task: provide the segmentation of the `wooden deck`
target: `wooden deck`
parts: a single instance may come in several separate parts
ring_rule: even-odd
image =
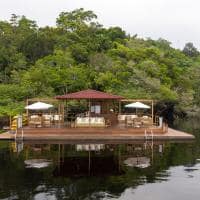
[[[23,141],[78,141],[76,140],[83,141],[88,141],[92,142],[96,141],[100,142],[101,141],[122,141],[126,142],[137,140],[144,140],[148,139],[151,140],[152,138],[150,130],[147,130],[147,139],[145,136],[145,128],[31,128],[25,127],[27,128],[19,129],[17,132],[16,138],[20,140],[23,136]],[[180,131],[175,130],[170,128],[169,127],[165,133],[162,128],[152,127],[153,137],[154,140],[190,140],[195,139],[193,135]],[[15,134],[3,133],[5,134],[0,134],[0,139],[8,139],[15,140]]]

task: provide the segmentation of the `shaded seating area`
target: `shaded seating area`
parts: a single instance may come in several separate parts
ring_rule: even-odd
[[[31,127],[39,128],[40,127],[50,127],[59,125],[59,124],[62,120],[62,116],[57,114],[53,115],[55,114],[45,114],[45,113],[43,114],[39,113],[41,114],[36,114],[30,115],[28,121],[28,125]]]
[[[135,114],[119,114],[118,117],[118,122],[121,123],[125,123],[127,119],[127,118],[131,120],[134,120],[132,119],[139,117]]]
[[[27,106],[24,108],[26,109],[27,121],[29,127],[37,128],[46,127],[58,127],[62,125],[63,125],[64,119],[64,109],[62,113],[62,111],[60,102],[56,101],[58,100],[46,99],[28,99],[27,102]],[[42,102],[42,101],[49,102],[53,103],[54,104],[50,104]],[[33,103],[32,104],[28,104],[31,103]],[[31,102],[36,102],[34,103]]]
[[[153,125],[152,120],[152,118],[147,116],[138,117],[137,115],[126,115],[125,118],[126,119],[122,122],[124,123],[126,127],[132,127],[137,128],[148,127]]]
[[[151,106],[144,104],[136,100],[124,99],[121,101],[124,102],[129,101],[127,102],[134,101],[130,103],[123,106],[126,111],[131,111],[135,110],[135,113],[130,112],[126,113],[120,113],[118,116],[118,122],[121,126],[137,128],[141,128],[150,127],[154,125],[153,114],[153,100],[143,100],[146,102],[151,105]],[[151,111],[150,109],[151,107]],[[150,111],[152,112],[149,112]]]

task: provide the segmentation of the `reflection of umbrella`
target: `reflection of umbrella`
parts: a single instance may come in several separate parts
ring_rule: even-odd
[[[150,158],[144,157],[133,157],[126,159],[124,162],[124,164],[130,167],[145,168],[149,167],[150,165]]]
[[[24,162],[26,166],[26,168],[43,168],[48,167],[51,163],[52,165],[52,161],[51,160],[43,159],[31,159],[29,160],[25,160]]]
[[[46,110],[52,107],[53,107],[53,105],[44,103],[42,102],[37,102],[35,103],[34,103],[25,107],[25,109],[32,110]]]
[[[137,108],[146,109],[150,109],[150,106],[147,105],[140,102],[136,102],[134,103],[133,103],[125,105],[125,107],[130,108]]]

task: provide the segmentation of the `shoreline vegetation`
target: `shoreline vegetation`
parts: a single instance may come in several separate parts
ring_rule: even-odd
[[[30,20],[23,16],[12,15],[10,21],[0,21],[0,117],[12,116],[23,111],[25,103],[25,99],[36,97],[51,97],[90,88],[124,96],[128,98],[145,99],[153,99],[157,100],[156,112],[159,114],[177,116],[194,116],[200,113],[200,54],[196,47],[191,43],[187,43],[183,50],[176,49],[171,46],[170,42],[164,39],[153,40],[149,38],[145,39],[139,38],[135,35],[129,35],[119,27],[114,27],[106,28],[97,22],[97,16],[91,11],[87,11],[81,8],[70,12],[63,12],[56,18],[56,27],[38,27],[35,21]]]

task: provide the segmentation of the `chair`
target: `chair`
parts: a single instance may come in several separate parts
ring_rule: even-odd
[[[55,124],[59,124],[61,122],[62,118],[62,116],[58,114],[56,114],[53,116],[53,120]]]
[[[43,126],[48,127],[52,126],[51,125],[52,119],[52,115],[43,115]]]
[[[124,123],[126,119],[126,115],[121,114],[119,115],[118,116],[118,122],[120,123]]]
[[[36,115],[32,115],[31,117],[30,115],[29,126],[39,127],[42,127],[42,118],[40,116]]]
[[[135,118],[133,121],[135,129],[136,128],[140,128],[142,126],[142,122],[140,118]]]
[[[110,127],[112,124],[110,120],[108,118],[105,123],[106,127]]]
[[[148,118],[150,117],[146,118],[143,118],[142,120],[142,124],[145,128],[146,127],[152,126],[152,118]]]
[[[133,126],[134,125],[133,120],[131,116],[126,116],[126,126],[128,127],[129,126]]]

